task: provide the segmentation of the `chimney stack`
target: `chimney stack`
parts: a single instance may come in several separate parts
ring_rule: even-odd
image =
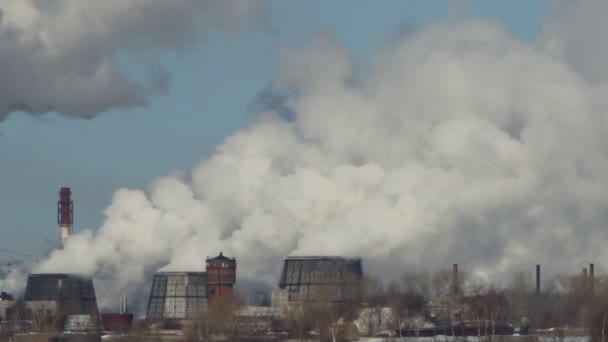
[[[127,314],[128,312],[128,300],[126,294],[123,293],[123,294],[120,299],[120,304],[119,313],[122,314]]]
[[[62,247],[67,239],[73,232],[73,203],[71,199],[71,189],[68,187],[61,187],[59,193],[59,199],[57,203],[57,207],[58,233],[58,238],[60,246]]]
[[[452,294],[454,295],[458,295],[459,293],[459,288],[458,269],[458,264],[453,264],[453,275]]]
[[[583,294],[586,295],[587,295],[588,291],[588,272],[587,268],[583,268],[582,271],[582,286]]]
[[[591,263],[589,265],[589,293],[592,297],[594,294],[594,265],[595,264]]]
[[[536,267],[536,294],[540,294],[540,264],[537,264]]]

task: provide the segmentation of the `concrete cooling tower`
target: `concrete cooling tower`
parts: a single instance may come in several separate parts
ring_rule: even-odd
[[[84,315],[91,316],[94,321],[99,317],[95,292],[92,280],[71,274],[30,274],[28,277],[24,298],[30,315],[43,314],[61,326],[68,316],[79,315]]]

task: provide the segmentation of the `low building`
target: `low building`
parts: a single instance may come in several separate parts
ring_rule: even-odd
[[[14,297],[11,295],[5,292],[1,292],[0,295],[0,322],[2,321],[6,321],[7,319],[7,310],[14,306],[15,302]]]
[[[276,308],[279,312],[281,316],[285,316],[289,310],[289,294],[287,289],[273,289],[271,293],[271,307]]]

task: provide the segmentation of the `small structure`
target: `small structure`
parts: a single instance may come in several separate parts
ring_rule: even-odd
[[[271,307],[276,308],[279,312],[281,316],[285,316],[289,310],[289,294],[287,289],[273,289],[271,293]]]
[[[5,292],[0,292],[0,322],[5,321],[7,318],[6,311],[12,307],[15,303],[14,297],[11,295]]]
[[[105,313],[101,314],[103,329],[106,332],[117,333],[124,333],[129,331],[133,322],[134,315],[132,313],[128,313],[128,302],[127,298],[124,293],[120,300],[120,307],[118,313]]]

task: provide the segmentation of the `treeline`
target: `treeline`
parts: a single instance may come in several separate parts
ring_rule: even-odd
[[[548,329],[561,334],[575,333],[579,335],[589,336],[598,341],[605,341],[608,333],[608,282],[601,278],[592,279],[584,273],[576,276],[560,275],[544,281],[541,291],[536,291],[532,275],[525,273],[516,273],[503,285],[473,281],[460,271],[457,284],[453,283],[453,273],[449,270],[442,270],[431,273],[405,273],[398,279],[384,286],[375,278],[367,278],[363,307],[377,314],[374,321],[389,320],[378,326],[386,326],[395,331],[410,331],[430,326],[486,326],[511,325],[521,333],[545,333]],[[390,308],[390,315],[383,315],[385,308]]]

